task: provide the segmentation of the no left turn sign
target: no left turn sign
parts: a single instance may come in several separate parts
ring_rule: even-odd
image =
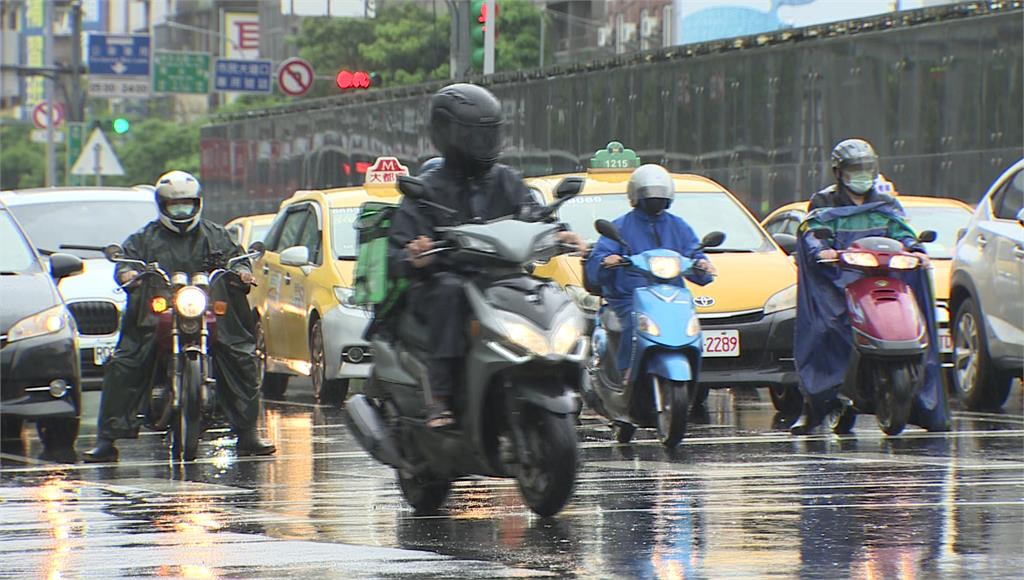
[[[278,72],[278,83],[282,92],[290,96],[301,96],[310,90],[313,84],[315,76],[312,66],[306,61],[300,58],[292,58],[283,62],[280,66]]]

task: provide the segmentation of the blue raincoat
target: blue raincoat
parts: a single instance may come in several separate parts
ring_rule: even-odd
[[[897,239],[912,251],[923,251],[906,224],[902,208],[897,201],[889,199],[850,206],[818,209],[810,213],[801,226],[797,257],[798,274],[797,327],[794,348],[795,361],[805,398],[820,412],[836,397],[846,375],[853,348],[851,324],[847,314],[845,287],[863,276],[859,273],[816,262],[818,253],[827,248],[846,249],[856,240],[871,236],[883,236]],[[914,403],[909,422],[931,430],[948,430],[949,421],[939,362],[934,300],[929,275],[925,268],[889,274],[910,285],[926,318],[930,345],[925,357],[925,382]],[[827,227],[833,231],[833,240],[817,240],[811,231],[818,227]]]
[[[635,209],[613,221],[623,238],[629,244],[631,252],[622,247],[619,243],[602,236],[593,249],[585,265],[587,279],[597,282],[603,289],[603,295],[621,322],[623,331],[617,355],[617,363],[621,371],[630,368],[633,344],[632,335],[635,322],[633,308],[633,293],[636,288],[650,286],[651,282],[643,275],[625,268],[602,268],[602,261],[609,255],[627,256],[654,249],[669,249],[696,260],[706,259],[706,255],[699,250],[700,240],[690,226],[680,217],[666,211],[656,216],[651,216],[639,209]],[[714,279],[709,273],[696,272],[687,274],[686,279],[703,287]]]

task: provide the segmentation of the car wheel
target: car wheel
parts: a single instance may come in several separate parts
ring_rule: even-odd
[[[20,440],[23,426],[23,419],[19,417],[13,417],[9,416],[7,417],[0,418],[0,437],[4,440]]]
[[[53,451],[65,450],[73,448],[78,436],[80,421],[78,417],[72,418],[53,418],[39,419],[36,424],[38,435],[46,451]]]
[[[983,319],[973,298],[967,298],[960,305],[956,312],[951,329],[954,348],[953,382],[959,397],[969,410],[999,409],[1005,403],[1012,385],[1013,377],[996,369],[989,357]]]
[[[313,325],[310,338],[311,366],[311,379],[317,400],[320,404],[338,406],[343,405],[349,390],[349,379],[326,379],[326,358],[321,320],[317,320]]]
[[[796,385],[773,385],[768,388],[774,408],[781,414],[788,417],[795,417],[799,415],[802,409],[803,401],[803,396]]]
[[[265,337],[261,321],[257,317],[256,328],[256,351],[258,371],[258,375],[260,379],[261,390],[265,398],[275,399],[279,399],[283,398],[286,391],[289,378],[287,374],[270,373],[266,372],[266,348]]]

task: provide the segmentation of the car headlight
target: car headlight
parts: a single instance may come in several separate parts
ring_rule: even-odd
[[[660,336],[660,329],[656,323],[647,316],[643,314],[638,314],[637,321],[637,327],[639,332],[652,336]]]
[[[895,255],[890,258],[889,264],[890,268],[904,270],[916,269],[920,263],[919,258],[915,256],[899,255]]]
[[[64,305],[58,305],[20,320],[13,325],[8,332],[7,341],[13,342],[54,333],[65,327],[68,323],[68,315]]]
[[[354,290],[351,288],[339,286],[334,286],[334,294],[339,304],[345,307],[355,307],[354,298]]]
[[[948,307],[944,304],[937,304],[935,310],[935,317],[937,323],[948,323],[950,320],[950,315]]]
[[[681,271],[681,265],[679,257],[661,256],[649,258],[649,267],[652,274],[661,279],[673,279],[679,276]]]
[[[861,267],[878,267],[878,263],[877,259],[873,254],[866,252],[844,252],[841,256],[842,261],[848,264]]]
[[[178,291],[175,297],[175,310],[182,316],[189,318],[194,318],[200,316],[205,312],[207,305],[207,295],[200,289],[193,286],[188,286]]]
[[[458,237],[458,241],[461,247],[465,249],[486,253],[496,253],[497,249],[494,244],[471,236],[462,235]]]
[[[590,312],[595,312],[600,309],[601,298],[589,293],[582,287],[573,285],[569,285],[565,287],[566,291],[580,309]]]
[[[582,334],[582,330],[576,319],[567,321],[558,326],[551,340],[554,354],[564,355],[569,354],[577,344]]]
[[[797,303],[797,286],[794,284],[773,295],[765,302],[764,311],[765,315],[784,310],[795,308]]]
[[[541,333],[530,325],[526,323],[516,322],[504,322],[503,327],[505,331],[506,337],[510,342],[520,347],[529,352],[542,356],[546,356],[551,352],[551,348],[546,337]]]
[[[701,332],[701,328],[698,317],[695,315],[690,318],[687,328],[687,336],[695,336]]]

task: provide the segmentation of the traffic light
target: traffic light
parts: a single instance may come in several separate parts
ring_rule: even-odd
[[[128,119],[123,117],[117,117],[112,123],[112,127],[115,133],[120,134],[124,134],[128,132],[130,128],[130,123]]]
[[[375,73],[371,73],[364,71],[358,71],[340,70],[336,77],[336,84],[338,88],[343,90],[356,89],[367,89],[374,85],[373,77],[379,78]]]
[[[474,68],[479,71],[483,69],[485,57],[485,43],[487,12],[487,3],[483,0],[473,0],[471,3],[470,16],[470,37],[471,63]],[[497,0],[494,0],[494,20],[496,25],[499,10]]]

